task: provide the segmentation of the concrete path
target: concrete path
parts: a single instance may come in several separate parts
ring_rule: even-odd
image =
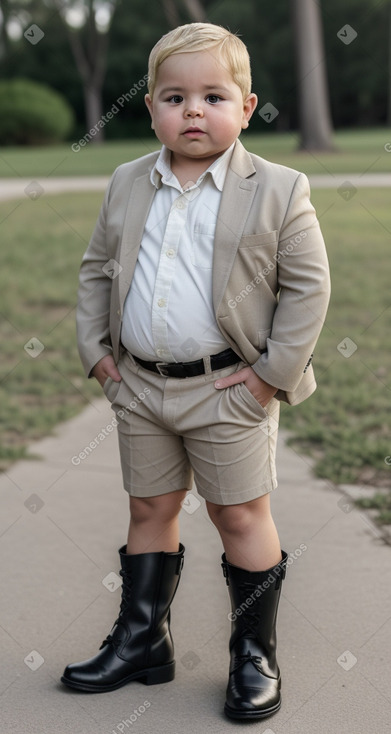
[[[33,199],[45,194],[53,194],[69,192],[96,191],[104,191],[109,181],[109,176],[99,176],[89,177],[82,176],[78,177],[57,177],[31,179],[25,178],[0,178],[0,200],[9,200],[22,197],[26,195]],[[391,173],[357,174],[333,174],[318,174],[309,176],[310,183],[312,188],[336,188],[345,187],[351,192],[352,188],[369,187],[391,187]]]
[[[109,694],[93,695],[73,693],[58,682],[66,663],[94,655],[117,615],[120,597],[117,548],[125,542],[128,521],[127,496],[122,488],[115,431],[109,433],[113,414],[105,398],[91,403],[79,417],[58,427],[54,435],[31,447],[42,459],[19,462],[0,476],[1,515],[0,522],[1,591],[0,630],[2,661],[0,672],[0,734],[121,734],[133,731],[142,734],[192,734],[240,732],[245,725],[227,720],[222,713],[228,666],[229,611],[228,592],[220,569],[221,542],[194,487],[191,500],[181,511],[181,539],[186,548],[185,564],[179,589],[172,608],[172,627],[176,648],[177,672],[175,681],[165,685],[147,687],[137,682]],[[281,711],[269,720],[246,725],[259,734],[383,734],[389,733],[391,716],[391,553],[367,515],[357,510],[342,491],[312,476],[309,460],[288,448],[281,433],[278,453],[279,485],[272,498],[274,515],[283,547],[290,553],[290,564],[281,599],[279,618],[279,660],[283,678],[283,705]],[[72,191],[104,191],[109,177],[53,179],[0,179],[0,200]],[[348,197],[353,186],[391,186],[390,174],[310,176],[312,187],[345,188]],[[106,427],[108,435],[88,457],[78,462],[79,453]]]
[[[60,193],[75,192],[105,191],[109,180],[110,176],[78,177],[52,177],[48,178],[42,177],[34,178],[0,178],[0,200],[8,200],[20,198],[27,196],[31,198],[37,198],[42,195],[47,194],[51,195]]]
[[[120,597],[117,549],[126,541],[128,498],[122,488],[116,433],[109,430],[114,416],[105,398],[95,400],[76,418],[58,427],[55,434],[31,447],[43,460],[20,461],[0,477],[2,508],[0,524],[1,588],[0,638],[2,653],[0,680],[0,734],[113,734],[136,732],[140,734],[224,734],[244,731],[244,725],[227,720],[222,713],[228,669],[229,605],[227,588],[220,569],[221,542],[194,487],[189,505],[181,510],[181,539],[186,548],[184,571],[172,609],[172,627],[176,650],[177,672],[175,681],[158,687],[133,683],[115,692],[97,695],[74,693],[58,682],[66,663],[94,655],[117,615]],[[279,486],[272,495],[273,510],[282,544],[292,559],[283,588],[279,614],[279,659],[283,680],[283,705],[280,712],[266,721],[245,725],[258,734],[389,734],[391,721],[390,666],[391,632],[391,553],[366,515],[355,509],[342,493],[324,481],[313,479],[308,460],[288,448],[281,434],[278,454]],[[93,452],[79,462],[79,454],[106,427],[107,436]]]

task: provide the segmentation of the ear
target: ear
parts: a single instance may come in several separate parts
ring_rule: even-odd
[[[146,94],[144,98],[144,100],[150,114],[152,122],[151,124],[151,128],[154,129],[153,118],[153,102],[151,96],[148,94]]]
[[[258,103],[258,96],[254,93],[250,93],[245,100],[243,106],[242,125],[242,129],[248,128],[250,120]]]

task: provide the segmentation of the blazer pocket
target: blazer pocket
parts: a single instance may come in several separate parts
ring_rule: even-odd
[[[271,232],[256,234],[250,234],[242,236],[239,244],[239,248],[255,247],[259,246],[263,246],[277,243],[278,239],[278,231],[276,230]]]

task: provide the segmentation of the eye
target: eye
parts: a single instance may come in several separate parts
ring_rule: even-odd
[[[178,104],[182,102],[183,101],[183,97],[179,95],[173,95],[167,99],[169,100],[167,101],[174,103],[174,104]]]
[[[206,97],[207,101],[209,101],[210,104],[215,104],[222,99],[219,95],[211,94]]]

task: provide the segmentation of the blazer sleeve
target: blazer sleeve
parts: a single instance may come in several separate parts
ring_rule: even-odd
[[[270,336],[267,340],[267,349],[252,366],[255,372],[268,383],[284,391],[293,392],[297,387],[310,363],[315,346],[325,321],[330,295],[330,276],[325,244],[316,215],[315,210],[310,201],[310,189],[307,177],[303,174],[299,174],[295,182],[283,222],[280,231],[277,257],[279,294],[277,307],[274,313]]]
[[[77,341],[80,357],[87,376],[91,378],[91,370],[100,359],[112,352],[109,327],[110,303],[112,281],[107,273],[109,273],[107,265],[109,261],[106,242],[106,227],[107,215],[113,183],[116,175],[115,171],[108,185],[98,218],[88,247],[83,257],[80,269],[76,321]]]

